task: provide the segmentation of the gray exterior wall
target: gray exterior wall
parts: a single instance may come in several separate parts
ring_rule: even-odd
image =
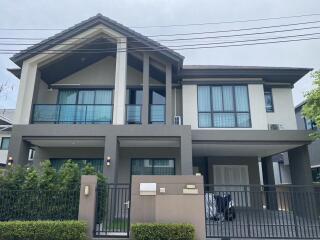
[[[309,148],[309,152],[311,167],[316,166],[320,166],[320,140],[316,140],[309,145],[308,150]],[[304,119],[302,113],[301,114],[302,107],[298,107],[300,108],[296,108],[296,117],[298,128],[298,129],[302,130],[306,130],[306,127]]]

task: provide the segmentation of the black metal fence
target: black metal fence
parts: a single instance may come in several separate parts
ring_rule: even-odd
[[[96,188],[96,211],[95,224],[94,237],[128,237],[130,228],[130,198],[131,184],[107,184],[107,188]]]
[[[259,186],[261,185],[235,186],[205,185],[205,206],[206,228],[206,234],[208,238],[257,238],[266,239],[270,238],[287,239],[320,239],[320,192],[314,191],[313,186]]]
[[[0,221],[29,220],[74,220],[78,219],[79,199],[80,187],[78,187],[73,190],[46,191],[46,190],[0,190]]]

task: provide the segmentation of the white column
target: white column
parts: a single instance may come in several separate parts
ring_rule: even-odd
[[[166,123],[167,125],[171,125],[173,121],[172,116],[172,66],[171,64],[167,64],[166,67]]]
[[[144,52],[143,59],[143,97],[142,116],[142,124],[147,125],[149,121],[149,80],[149,55],[145,53]]]
[[[118,40],[117,44],[116,65],[115,78],[114,101],[113,120],[113,124],[117,125],[121,125],[125,123],[125,109],[126,87],[127,65],[127,42],[126,38],[122,38]]]
[[[16,107],[15,117],[14,120],[14,124],[29,124],[32,107],[32,103],[35,85],[36,81],[37,65],[33,63],[30,63],[24,62],[22,68],[21,76],[20,81],[18,97]]]

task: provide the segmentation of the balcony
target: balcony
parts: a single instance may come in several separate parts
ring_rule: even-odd
[[[62,124],[111,124],[112,122],[113,105],[109,104],[94,104],[83,105],[67,104],[35,104],[33,107],[32,123],[39,123]]]
[[[142,105],[140,104],[127,104],[126,107],[126,123],[129,124],[140,124],[142,123],[141,119],[142,111]]]
[[[150,104],[149,109],[149,123],[154,124],[164,124],[165,122],[165,104]]]

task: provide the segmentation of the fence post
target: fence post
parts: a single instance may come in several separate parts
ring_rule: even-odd
[[[83,175],[81,178],[80,198],[79,203],[79,209],[78,220],[84,221],[87,222],[88,227],[87,232],[88,237],[91,239],[93,238],[95,227],[95,221],[96,199],[96,192],[97,180],[97,176],[93,175]]]

